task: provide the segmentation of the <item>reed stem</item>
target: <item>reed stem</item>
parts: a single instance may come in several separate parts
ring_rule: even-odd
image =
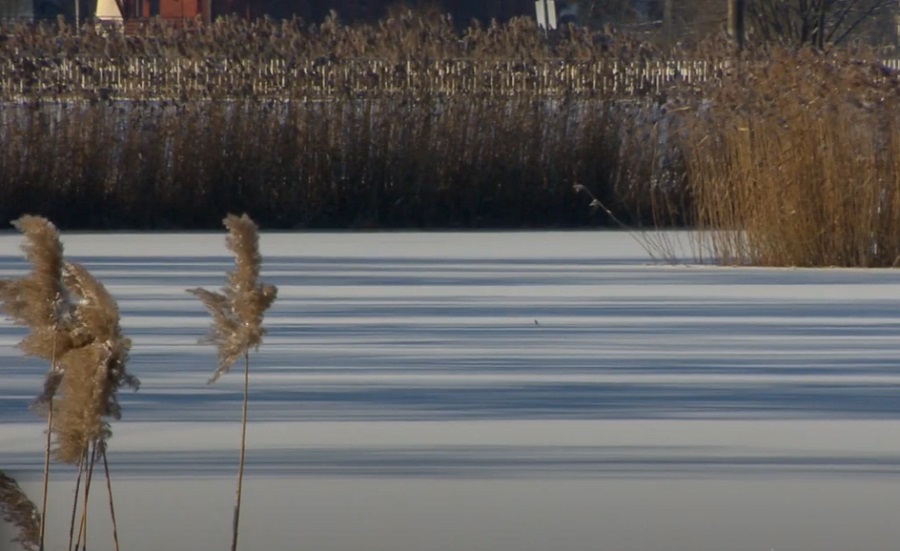
[[[120,551],[117,528],[117,524],[114,505],[112,489],[106,450],[106,446],[104,444],[101,449],[108,492],[114,543],[115,549],[116,551]]]
[[[249,352],[245,350],[244,355],[245,362],[244,375],[244,385],[243,398],[240,455],[237,481],[236,500],[233,522],[233,538],[231,551],[236,551],[237,549],[239,520],[242,494],[242,484],[245,458],[247,419],[249,396]]]
[[[45,532],[49,483],[50,458],[51,454],[51,443],[53,416],[53,397],[52,394],[48,397],[48,408],[46,434],[42,497],[40,527],[39,551],[44,551]],[[54,327],[53,349],[51,357],[50,368],[52,374],[56,367],[57,338],[58,332]]]
[[[88,451],[89,450],[85,449],[79,462],[75,488],[73,505],[71,515],[70,526],[67,550],[71,551],[72,549],[74,538],[74,528],[82,477],[84,472],[84,468]]]
[[[79,544],[82,550],[86,550],[87,530],[87,518],[89,494],[93,471],[96,459],[97,451],[96,441],[91,448],[91,456],[87,472],[84,489],[83,498],[83,508],[79,531],[75,546],[75,551],[79,551]]]

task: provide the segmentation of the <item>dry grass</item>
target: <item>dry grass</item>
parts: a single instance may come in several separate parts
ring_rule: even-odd
[[[683,147],[697,228],[709,230],[706,254],[721,263],[775,266],[893,266],[900,257],[900,87],[897,76],[847,53],[819,54],[809,51],[775,51],[768,66],[737,66],[733,75],[718,88],[703,89],[700,112],[684,119]]]
[[[0,470],[0,520],[13,524],[18,531],[18,536],[12,542],[17,543],[26,551],[37,551],[40,547],[41,516],[33,502],[28,497],[15,480]]]
[[[256,224],[245,214],[239,217],[230,213],[223,221],[228,231],[226,246],[234,254],[235,268],[226,275],[226,283],[220,294],[200,288],[187,290],[198,297],[211,315],[212,321],[208,336],[200,341],[216,345],[219,364],[208,383],[212,383],[227,372],[240,355],[244,357],[244,368],[241,437],[236,496],[232,530],[232,551],[237,551],[242,491],[242,484],[246,446],[247,417],[249,398],[249,349],[258,348],[265,333],[262,323],[265,311],[272,305],[277,296],[277,289],[274,285],[258,282],[262,259],[258,246],[259,237]]]
[[[646,98],[652,89],[650,73],[614,94],[602,83],[626,81],[620,67],[658,63],[656,50],[631,38],[577,30],[548,41],[526,19],[458,32],[443,18],[404,14],[369,26],[346,27],[331,21],[312,27],[292,22],[222,20],[193,32],[151,26],[135,37],[84,35],[80,38],[49,27],[12,29],[0,50],[12,67],[37,52],[48,66],[73,65],[72,51],[121,64],[137,56],[149,65],[169,66],[179,59],[203,64],[203,71],[180,71],[178,87],[172,89],[150,77],[150,87],[130,101],[54,101],[54,92],[26,94],[30,102],[0,111],[0,216],[14,217],[25,211],[39,211],[68,227],[209,228],[217,224],[222,212],[252,211],[258,221],[275,228],[318,227],[571,227],[592,222],[573,199],[572,185],[581,181],[609,198],[615,174],[627,174],[631,151],[623,151],[619,140],[635,119],[616,99]],[[207,69],[218,71],[226,80],[274,62],[281,64],[255,84],[207,84]],[[65,79],[39,65],[14,72],[39,87],[65,87]],[[69,74],[78,81],[109,71],[78,65]],[[260,92],[275,81],[288,83],[274,95]],[[123,65],[124,79],[142,80]],[[230,101],[202,101],[227,96]]]
[[[132,341],[123,335],[120,325],[118,305],[100,281],[95,278],[88,270],[78,263],[66,262],[64,269],[64,282],[71,296],[77,298],[74,310],[76,333],[91,346],[99,347],[101,360],[98,369],[104,372],[105,377],[101,382],[100,408],[102,416],[114,419],[121,418],[121,409],[118,402],[117,391],[122,388],[139,389],[140,380],[125,369]]]
[[[218,357],[218,366],[209,382],[213,383],[222,375],[228,372],[234,362],[251,349],[258,348],[265,333],[262,324],[264,313],[273,303],[277,295],[277,289],[274,285],[258,282],[262,259],[258,249],[258,236],[256,224],[245,214],[241,216],[228,215],[223,222],[229,233],[226,239],[226,246],[234,254],[235,268],[226,275],[226,284],[219,293],[200,288],[187,290],[200,299],[212,317],[209,333],[201,342],[216,345]]]
[[[47,218],[25,215],[13,223],[25,236],[24,251],[32,269],[22,278],[0,282],[0,308],[17,324],[28,328],[29,332],[19,345],[25,354],[46,359],[50,364],[43,391],[36,401],[39,408],[47,410],[48,426],[44,476],[43,511],[41,517],[45,517],[51,446],[51,437],[55,437],[54,456],[59,462],[79,465],[79,481],[85,468],[88,481],[99,449],[106,469],[106,441],[111,433],[107,419],[121,416],[116,392],[122,387],[138,388],[138,380],[124,370],[131,342],[120,333],[118,306],[103,286],[81,265],[64,262],[62,245],[56,228]],[[44,527],[40,526],[37,546],[43,548]],[[88,485],[84,485],[84,511],[86,511]],[[76,489],[76,504],[73,508],[73,520],[77,506],[78,489]],[[91,461],[85,461],[91,448]]]
[[[15,324],[27,327],[29,332],[18,345],[26,355],[34,356],[47,360],[50,365],[44,381],[43,390],[34,403],[38,410],[46,410],[47,421],[42,501],[40,519],[46,518],[50,468],[51,441],[53,428],[54,398],[62,381],[64,370],[57,359],[74,345],[71,333],[71,303],[62,282],[63,248],[57,228],[47,219],[37,216],[25,215],[14,221],[13,225],[24,234],[26,240],[22,247],[31,268],[30,272],[20,279],[0,281],[0,308]],[[45,529],[41,523],[38,538],[38,548],[43,549]]]
[[[37,216],[25,215],[14,221],[13,225],[24,234],[26,240],[22,247],[31,268],[27,275],[19,279],[0,282],[0,308],[15,324],[29,328],[30,332],[18,345],[25,354],[50,361],[73,346],[70,327],[68,295],[62,282],[63,250],[56,227],[48,219]],[[52,376],[55,369],[52,365],[44,398],[52,397]]]
[[[456,30],[448,17],[433,11],[396,10],[374,24],[344,25],[335,17],[326,18],[321,24],[308,24],[299,19],[277,21],[269,19],[246,20],[236,17],[217,18],[211,25],[188,21],[184,27],[153,21],[128,35],[89,28],[77,36],[65,23],[60,27],[56,23],[20,24],[0,28],[4,40],[0,48],[0,60],[18,63],[35,55],[49,63],[78,54],[85,57],[102,56],[113,62],[135,56],[141,56],[165,60],[188,58],[215,64],[227,59],[234,60],[238,69],[245,64],[257,64],[273,58],[284,59],[290,64],[315,59],[322,64],[335,61],[358,59],[379,59],[392,62],[426,62],[430,60],[474,57],[505,60],[562,59],[587,60],[621,56],[624,50],[648,50],[653,46],[625,33],[598,32],[579,26],[547,38],[531,18],[518,17],[501,24],[495,23],[486,27],[474,21],[466,29]],[[34,74],[40,68],[24,66],[24,74]]]
[[[0,215],[15,216],[24,209],[36,209],[68,227],[211,228],[226,211],[252,210],[258,220],[276,228],[307,228],[576,226],[590,220],[574,201],[570,186],[579,181],[613,192],[615,174],[625,174],[642,152],[620,147],[622,133],[640,121],[621,106],[595,98],[543,98],[525,94],[514,97],[449,97],[405,95],[370,99],[339,98],[326,102],[278,102],[243,100],[233,102],[53,104],[8,109],[7,137],[0,153]]]

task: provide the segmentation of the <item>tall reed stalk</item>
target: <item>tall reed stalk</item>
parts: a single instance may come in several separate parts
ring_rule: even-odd
[[[89,481],[93,463],[86,464],[85,458],[89,450],[106,441],[111,435],[108,418],[120,418],[117,390],[122,387],[138,388],[139,380],[124,370],[131,342],[120,333],[118,306],[101,283],[80,265],[64,261],[62,244],[55,226],[47,218],[25,215],[13,223],[25,236],[24,250],[32,270],[22,278],[0,282],[0,307],[16,324],[28,327],[31,332],[18,344],[25,354],[49,360],[51,365],[44,382],[43,392],[35,402],[36,407],[47,410],[49,434],[56,436],[52,446],[48,436],[45,458],[43,504],[45,509],[49,474],[49,454],[63,463],[80,465],[72,514],[74,519],[82,471],[86,468]],[[42,514],[38,547],[43,548],[46,518],[45,510]],[[85,485],[84,499],[85,511],[88,493]]]
[[[58,357],[74,346],[72,332],[71,305],[62,281],[63,259],[63,247],[56,227],[48,220],[41,217],[26,215],[14,221],[13,225],[24,234],[25,240],[22,249],[31,267],[30,273],[20,279],[0,281],[0,308],[15,324],[27,327],[30,332],[18,345],[26,355],[49,360],[50,366],[45,378],[43,391],[34,403],[38,410],[46,409],[47,425],[39,537],[38,547],[43,551],[47,513],[47,499],[50,471],[51,435],[53,424],[53,400],[65,372],[58,363]]]
[[[249,350],[258,348],[266,331],[262,326],[264,313],[277,298],[277,289],[274,285],[258,282],[262,260],[258,244],[259,239],[256,224],[245,214],[240,217],[230,214],[222,221],[228,231],[226,246],[233,254],[235,266],[226,276],[226,282],[220,293],[198,288],[186,290],[199,298],[213,319],[208,334],[200,342],[216,345],[219,364],[208,382],[212,383],[229,371],[234,362],[243,355],[245,361],[244,374],[240,447],[236,495],[233,518],[231,550],[236,551],[238,543],[247,424],[247,416],[249,396]]]

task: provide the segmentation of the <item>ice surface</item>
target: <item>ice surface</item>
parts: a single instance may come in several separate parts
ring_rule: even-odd
[[[508,233],[263,233],[263,280],[279,285],[279,298],[265,320],[270,333],[252,360],[249,444],[241,529],[242,548],[259,550],[364,551],[587,551],[895,550],[900,537],[900,372],[900,274],[893,270],[742,269],[653,262],[634,237],[618,232]],[[122,549],[133,551],[224,549],[229,544],[240,419],[241,377],[235,371],[211,386],[205,383],[215,368],[213,350],[195,343],[206,331],[207,314],[186,287],[219,287],[231,265],[222,234],[63,234],[67,256],[93,270],[120,302],[124,330],[134,341],[130,369],[142,379],[141,392],[123,394],[124,420],[115,423],[110,449]],[[26,407],[40,388],[45,365],[22,358],[14,347],[23,330],[7,323],[0,326],[0,468],[17,477],[33,498],[39,494],[44,425]],[[56,467],[49,516],[50,549],[64,549],[74,469]],[[17,277],[26,270],[16,233],[0,234],[0,277]],[[91,549],[112,549],[102,487],[97,487],[92,514]]]

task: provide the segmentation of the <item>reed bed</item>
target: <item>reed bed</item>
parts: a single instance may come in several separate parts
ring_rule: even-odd
[[[859,61],[867,56],[852,52],[817,53],[811,50],[797,51],[777,50],[770,53],[770,64],[738,66],[721,86],[702,88],[683,100],[691,115],[679,117],[688,189],[693,202],[692,219],[696,227],[710,230],[703,253],[725,264],[779,266],[896,266],[900,255],[900,78],[881,64]]]
[[[153,22],[126,35],[109,28],[85,28],[79,37],[66,25],[6,28],[0,44],[0,97],[7,98],[0,119],[0,217],[38,211],[71,228],[213,228],[225,213],[246,211],[271,228],[434,228],[569,227],[600,223],[633,227],[690,226],[714,231],[707,255],[726,263],[780,265],[891,265],[897,259],[895,217],[896,150],[895,69],[873,51],[835,50],[828,54],[765,47],[738,55],[725,43],[713,41],[690,51],[663,51],[629,36],[571,28],[547,38],[527,19],[457,31],[447,17],[403,12],[373,25],[343,26],[333,17],[318,26],[292,21],[222,19],[211,25],[193,23],[178,27]],[[577,197],[576,186],[584,186],[603,207],[592,212]]]
[[[133,99],[222,98],[330,99],[348,94],[356,97],[394,93],[419,93],[520,95],[524,93],[622,96],[641,92],[675,78],[700,78],[715,68],[706,64],[659,59],[649,45],[634,40],[573,27],[548,41],[529,18],[516,18],[506,24],[483,28],[475,24],[459,33],[448,18],[440,15],[406,12],[373,25],[341,26],[334,17],[319,25],[307,25],[299,20],[276,22],[266,19],[249,22],[225,17],[210,25],[188,24],[180,27],[153,22],[124,34],[114,27],[85,27],[78,37],[66,24],[10,27],[3,32],[0,50],[0,100],[99,98]]]
[[[674,81],[702,82],[721,72],[724,66],[705,60],[652,60],[640,61],[544,59],[528,61],[481,59],[444,59],[427,61],[370,59],[333,60],[272,58],[255,61],[228,58],[201,60],[188,57],[164,58],[134,55],[115,59],[99,56],[60,58],[52,61],[38,57],[23,57],[0,64],[0,101],[68,101],[81,99],[170,100],[190,100],[248,98],[284,100],[332,100],[349,96],[355,98],[381,97],[394,94],[488,95],[502,97],[532,95],[544,97],[571,96],[625,99],[664,92]]]
[[[655,57],[650,47],[630,39],[573,29],[548,41],[527,19],[485,28],[474,25],[460,34],[446,17],[405,13],[371,25],[345,27],[332,18],[322,23],[224,20],[179,28],[154,22],[127,35],[104,28],[86,28],[78,38],[70,27],[43,25],[7,28],[0,50],[0,96],[8,102],[0,114],[0,216],[37,210],[67,227],[212,228],[225,212],[249,210],[268,227],[568,227],[589,223],[592,218],[573,201],[572,184],[590,181],[612,198],[615,174],[625,174],[646,160],[619,147],[621,129],[633,124],[633,103],[647,103],[661,81],[678,77],[678,66]]]
[[[596,184],[613,203],[616,175],[643,171],[645,151],[620,148],[623,126],[640,125],[641,111],[625,105],[561,98],[515,97],[500,102],[488,96],[458,97],[404,95],[393,98],[312,102],[239,100],[223,102],[85,102],[24,105],[0,110],[0,216],[15,216],[24,209],[41,212],[66,227],[211,228],[225,212],[247,210],[267,226],[283,228],[374,227],[566,227],[589,223],[592,217],[573,199],[572,184],[579,182]]]

